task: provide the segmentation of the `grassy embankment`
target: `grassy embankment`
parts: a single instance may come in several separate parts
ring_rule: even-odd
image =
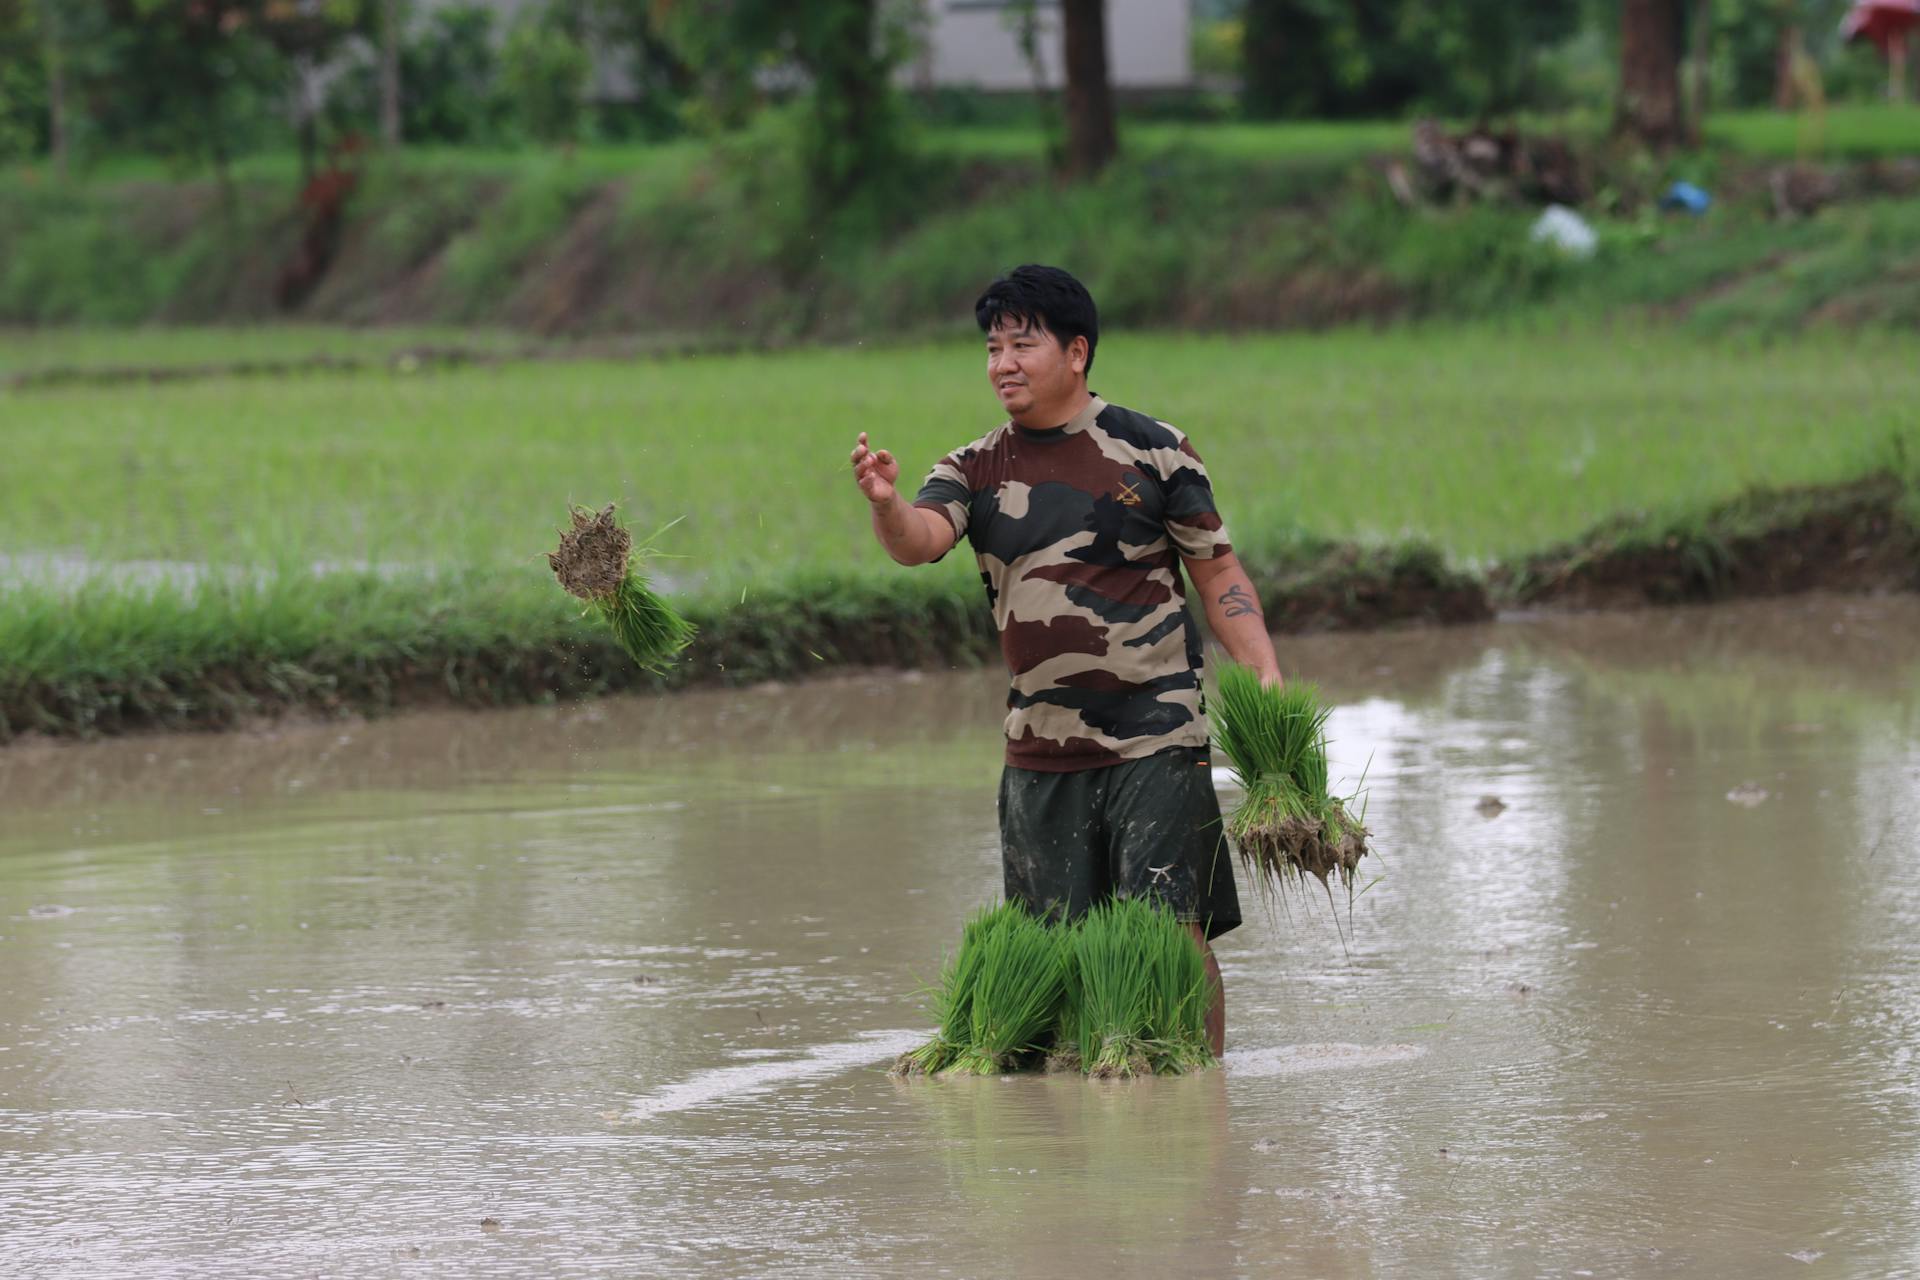
[[[0,332],[0,542],[14,558],[0,612],[0,734],[211,722],[286,705],[368,708],[428,697],[482,703],[616,687],[634,675],[537,569],[563,501],[620,498],[638,527],[686,516],[667,541],[687,558],[667,565],[707,633],[688,673],[746,680],[841,661],[953,662],[990,651],[965,557],[912,574],[883,563],[844,487],[840,461],[852,430],[877,424],[914,467],[988,423],[965,306],[987,275],[1023,257],[1072,264],[1097,291],[1109,329],[1099,386],[1193,428],[1217,468],[1238,540],[1287,628],[1471,613],[1499,600],[1689,598],[1802,586],[1822,575],[1805,550],[1873,544],[1861,585],[1897,579],[1910,536],[1914,374],[1901,342],[1829,332],[1823,321],[1912,323],[1920,317],[1920,202],[1859,196],[1901,176],[1874,168],[1845,203],[1784,224],[1770,217],[1766,168],[1792,156],[1857,165],[1913,153],[1912,113],[1867,109],[1830,112],[1820,127],[1772,114],[1718,118],[1719,149],[1668,169],[1625,163],[1606,176],[1601,255],[1579,264],[1527,243],[1527,209],[1403,210],[1387,196],[1373,159],[1404,146],[1404,125],[1136,126],[1126,159],[1100,182],[1063,191],[1039,179],[1037,134],[1017,128],[928,132],[912,195],[878,217],[809,224],[777,128],[736,140],[541,156],[413,151],[369,170],[325,278],[285,320],[272,288],[298,237],[289,157],[245,161],[228,206],[211,182],[173,182],[153,165],[115,164],[76,184],[0,175],[0,322],[282,321],[266,329]],[[552,335],[610,334],[635,351],[915,333],[951,335],[953,347],[635,364],[442,366],[447,353],[510,361]],[[1476,320],[1472,331],[1234,342],[1144,335],[1141,327],[1246,329],[1424,317]],[[1705,180],[1723,199],[1703,221],[1626,210],[1673,175]],[[1713,508],[1750,487],[1831,483],[1879,470],[1893,476],[1876,487]],[[301,375],[129,387],[107,373],[236,370]],[[1603,523],[1596,541],[1568,552],[1553,547]],[[1805,331],[1791,346],[1755,348],[1752,339]]]
[[[1391,198],[1379,165],[1407,148],[1405,124],[1132,125],[1125,159],[1099,182],[1063,189],[1042,177],[1040,134],[1020,128],[926,130],[919,167],[883,205],[823,222],[808,212],[779,121],[730,140],[544,154],[414,151],[374,162],[348,209],[332,266],[289,312],[275,301],[275,285],[301,237],[290,158],[265,156],[239,165],[230,206],[211,181],[171,182],[152,164],[116,163],[72,184],[19,173],[0,176],[0,324],[227,322],[274,318],[326,324],[489,327],[544,334],[617,334],[659,346],[765,344],[963,330],[967,304],[984,278],[1022,258],[1068,262],[1091,284],[1112,326],[1260,330],[1419,317],[1487,317],[1545,306],[1585,315],[1651,306],[1692,327],[1788,330],[1819,319],[1915,324],[1920,204],[1884,194],[1920,185],[1920,176],[1881,162],[1920,154],[1915,112],[1853,107],[1810,120],[1764,113],[1717,117],[1714,150],[1662,164],[1612,155],[1592,142],[1601,256],[1576,264],[1527,240],[1534,211],[1519,206],[1405,210]],[[1794,222],[1774,219],[1767,173],[1800,154],[1848,175],[1841,203]],[[1650,213],[1647,200],[1676,175],[1704,181],[1721,199],[1704,220]],[[1590,122],[1565,121],[1574,136],[1591,136]]]
[[[16,559],[0,609],[0,735],[211,723],[288,706],[369,710],[410,701],[510,702],[637,683],[599,629],[582,620],[540,563],[568,501],[618,501],[639,531],[682,518],[662,543],[683,557],[658,566],[704,631],[683,678],[759,679],[861,661],[945,664],[992,652],[969,556],[913,572],[893,567],[872,544],[843,463],[854,431],[867,428],[919,471],[939,452],[978,435],[995,417],[974,343],[922,347],[263,378],[211,378],[146,387],[67,385],[0,395],[0,542]],[[1687,337],[1662,328],[1486,327],[1232,339],[1115,331],[1101,346],[1097,387],[1191,429],[1213,468],[1238,547],[1262,579],[1275,622],[1290,628],[1445,613],[1494,599],[1553,599],[1557,583],[1592,588],[1591,558],[1538,555],[1604,524],[1610,547],[1679,567],[1674,599],[1805,584],[1742,577],[1751,543],[1824,503],[1911,555],[1919,368],[1904,338],[1816,332],[1789,344]],[[1893,476],[1871,492],[1712,509],[1751,488],[1844,483],[1875,472]]]

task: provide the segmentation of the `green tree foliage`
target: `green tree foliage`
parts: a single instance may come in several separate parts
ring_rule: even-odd
[[[1826,73],[1828,91],[1847,88],[1843,67],[1849,60],[1839,42],[1838,28],[1851,0],[1714,0],[1712,11],[1712,78],[1715,100],[1729,106],[1764,106],[1774,104],[1779,96],[1782,49],[1793,30],[1800,32],[1806,54]]]
[[[38,6],[30,0],[0,0],[0,162],[43,154],[48,141],[49,46]]]
[[[667,136],[681,130],[681,105],[693,89],[692,73],[653,27],[649,6],[636,0],[559,0],[523,11],[519,22],[503,36],[496,24],[497,10],[482,3],[458,3],[428,8],[407,25],[400,49],[401,134],[410,143],[496,145],[531,138],[549,142],[594,136]],[[369,132],[379,112],[378,68],[369,60],[355,65],[332,94],[333,115],[346,127]],[[590,83],[597,53],[601,65],[623,67],[630,78],[632,101],[617,103],[591,102]]]
[[[133,151],[224,168],[232,156],[283,145],[297,132],[304,154],[315,154],[323,120],[339,132],[372,133],[379,120],[378,42],[381,0],[0,0],[0,156],[43,153],[48,144],[49,15],[58,16],[69,117],[81,117],[96,150]],[[443,6],[412,5],[400,53],[404,137],[448,143],[570,140],[590,131],[588,90],[596,53],[627,62],[641,102],[628,113],[642,116],[649,133],[678,128],[679,101],[692,87],[693,74],[660,29],[653,0],[548,0],[524,6],[515,27],[501,39],[493,6],[471,1]],[[311,101],[301,91],[325,85],[325,102]]]
[[[296,62],[318,65],[339,49],[343,40],[363,28],[367,17],[365,0],[60,0],[61,46],[69,60],[70,92],[101,144],[212,164],[223,172],[230,158],[250,145],[285,138]]]
[[[623,67],[631,81],[633,97],[624,110],[628,118],[646,135],[661,136],[679,132],[684,124],[684,109],[697,87],[697,75],[665,33],[655,0],[560,0],[578,10],[580,25],[591,33],[593,46],[612,55]]]
[[[573,141],[580,137],[585,121],[586,92],[592,71],[592,59],[578,35],[557,9],[550,9],[523,17],[510,32],[501,52],[501,85],[525,131],[536,140],[549,143]]]
[[[906,53],[915,6],[893,0],[815,0],[801,5],[778,0],[654,0],[654,12],[663,31],[689,65],[730,93],[796,69],[805,80],[807,123],[803,145],[811,199],[818,208],[836,209],[897,167],[903,152],[899,107],[890,74]]]
[[[1393,115],[1416,109],[1458,114],[1487,114],[1525,106],[1534,91],[1537,53],[1578,31],[1583,15],[1582,0],[1446,0],[1246,0],[1242,40],[1245,110],[1255,117],[1309,116],[1338,117]]]
[[[496,141],[500,135],[503,107],[498,91],[498,68],[492,10],[479,4],[459,4],[431,10],[404,36],[399,46],[401,133],[409,141],[459,144]],[[378,92],[372,66],[355,78],[354,97],[365,104],[365,116],[371,120]]]
[[[1257,118],[1366,113],[1379,98],[1403,98],[1405,91],[1398,84],[1388,88],[1380,63],[1385,28],[1374,5],[1350,5],[1343,0],[1248,0],[1243,26],[1244,104],[1245,113]]]
[[[1420,87],[1420,104],[1455,113],[1489,113],[1509,111],[1529,104],[1537,89],[1536,58],[1542,51],[1571,37],[1581,27],[1582,7],[1579,0],[1530,0],[1526,4],[1500,3],[1495,0],[1458,0],[1450,4],[1407,4],[1401,12],[1394,32]]]

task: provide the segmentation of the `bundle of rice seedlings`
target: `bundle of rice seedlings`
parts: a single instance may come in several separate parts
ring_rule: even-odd
[[[638,564],[647,550],[635,556],[631,535],[614,517],[615,506],[610,504],[597,513],[578,507],[570,508],[571,528],[563,532],[558,549],[547,557],[556,577],[569,593],[585,601],[606,620],[623,650],[644,670],[660,673],[694,639],[695,629],[651,589]]]
[[[1205,955],[1186,927],[1175,920],[1170,911],[1160,908],[1153,928],[1144,932],[1150,976],[1147,1028],[1147,1060],[1158,1074],[1176,1074],[1204,1069],[1217,1064],[1209,1045],[1206,1020],[1216,992],[1206,972]]]
[[[1059,1023],[1062,1002],[1066,992],[1065,932],[1016,905],[999,913],[978,944],[981,955],[969,1005],[969,1024],[966,1044],[947,1070],[979,1075],[998,1074],[1038,1060],[1043,1055]]]
[[[1221,668],[1213,711],[1214,735],[1244,792],[1242,800],[1227,820],[1227,830],[1243,861],[1265,893],[1310,874],[1328,887],[1328,877],[1336,873],[1350,892],[1355,867],[1367,851],[1368,830],[1347,806],[1353,797],[1336,797],[1330,792],[1325,728],[1330,709],[1321,704],[1316,686],[1295,680],[1278,689],[1265,688],[1253,669],[1228,662]]]
[[[1198,944],[1165,906],[1144,898],[1117,898],[1092,908],[1068,933],[1068,980],[1058,1045],[1048,1064],[1054,1070],[1077,1069],[1096,1078],[1198,1070],[1215,1063],[1206,1038],[1205,1017],[1214,997]]]
[[[944,963],[938,984],[929,992],[929,1007],[938,1030],[927,1043],[898,1057],[893,1068],[894,1075],[935,1074],[952,1066],[966,1050],[972,1037],[972,1001],[986,955],[985,938],[995,931],[1001,919],[1010,911],[1023,911],[1012,903],[978,911],[963,927],[960,948]]]

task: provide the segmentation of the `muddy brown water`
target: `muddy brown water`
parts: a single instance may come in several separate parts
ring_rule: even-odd
[[[10,1276],[1137,1275],[1903,1275],[1920,1267],[1920,601],[1817,599],[1668,612],[1511,620],[1486,627],[1285,641],[1284,661],[1327,687],[1340,769],[1366,773],[1376,848],[1349,916],[1306,901],[1220,941],[1231,1009],[1227,1067],[1195,1078],[1106,1085],[1047,1078],[895,1083],[881,1067],[926,1027],[913,991],[997,883],[993,809],[999,679],[994,673],[840,677],[807,686],[199,737],[156,737],[0,751],[0,1273]]]

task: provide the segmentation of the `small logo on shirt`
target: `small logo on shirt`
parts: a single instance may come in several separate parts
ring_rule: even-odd
[[[1139,477],[1128,478],[1123,476],[1121,485],[1115,496],[1121,504],[1129,506],[1140,505],[1143,500],[1138,487],[1142,482]]]

